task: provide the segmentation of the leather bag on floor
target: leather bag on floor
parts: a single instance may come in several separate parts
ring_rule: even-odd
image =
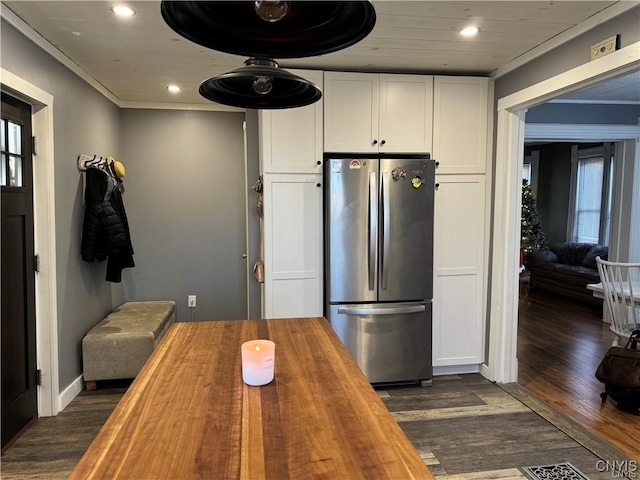
[[[609,348],[598,368],[595,375],[597,379],[608,387],[622,387],[640,391],[640,330],[635,330],[631,334],[629,339],[625,347],[615,346]]]

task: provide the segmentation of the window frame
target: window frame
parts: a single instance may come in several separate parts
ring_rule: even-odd
[[[599,221],[598,244],[608,246],[610,240],[612,215],[612,198],[614,159],[614,149],[612,143],[603,143],[601,146],[580,148],[578,144],[572,145],[571,152],[571,175],[569,203],[566,237],[567,241],[573,242],[577,241],[576,236],[577,219],[578,173],[579,161],[601,156],[603,160],[603,174]]]

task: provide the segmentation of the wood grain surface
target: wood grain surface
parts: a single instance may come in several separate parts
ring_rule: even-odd
[[[640,427],[640,416],[619,409],[610,397],[604,404],[599,396],[605,387],[595,377],[595,371],[614,338],[608,324],[601,321],[602,311],[547,292],[534,289],[529,290],[528,285],[521,285],[520,291],[518,337],[519,383],[551,406],[612,444],[636,460],[640,462],[640,443],[637,438]]]
[[[70,478],[115,478],[316,479],[373,479],[433,479],[423,461],[325,320],[321,318],[176,323],[164,338],[74,470]],[[255,338],[270,339],[276,343],[274,382],[262,387],[249,387],[242,382],[240,344]]]

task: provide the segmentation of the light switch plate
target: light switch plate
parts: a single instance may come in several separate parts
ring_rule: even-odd
[[[600,58],[616,51],[619,47],[619,34],[612,36],[597,43],[591,46],[591,61]]]

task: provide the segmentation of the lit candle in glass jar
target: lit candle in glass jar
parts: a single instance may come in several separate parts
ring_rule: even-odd
[[[261,386],[269,383],[274,379],[275,347],[275,343],[268,340],[252,340],[242,344],[241,348],[242,362],[242,376],[245,383],[252,386]]]

